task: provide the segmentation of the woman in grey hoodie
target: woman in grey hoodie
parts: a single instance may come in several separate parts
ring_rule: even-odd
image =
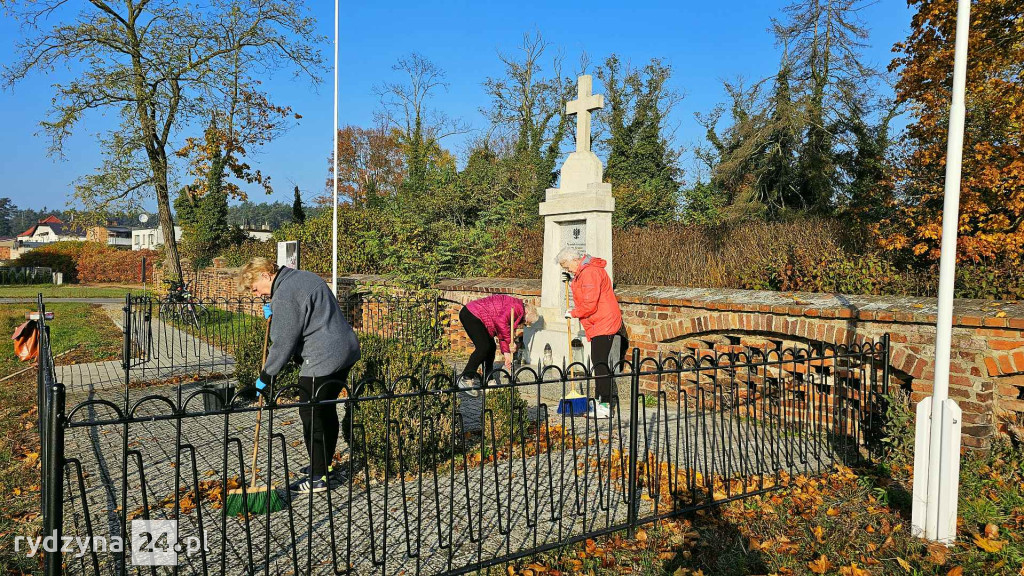
[[[360,357],[359,344],[355,333],[345,318],[335,296],[322,278],[313,273],[278,266],[264,258],[253,258],[241,271],[238,283],[256,297],[270,296],[270,303],[263,306],[265,318],[273,315],[270,331],[271,345],[255,387],[261,392],[293,357],[301,366],[299,381],[301,403],[313,398],[321,402],[337,399],[347,381],[350,369]],[[303,434],[311,465],[303,470],[309,476],[294,483],[290,488],[298,493],[320,492],[328,490],[328,478],[339,435],[339,422],[336,403],[299,409],[303,427]]]

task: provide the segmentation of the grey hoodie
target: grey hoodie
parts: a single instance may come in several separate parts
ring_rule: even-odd
[[[275,276],[271,290],[271,302],[272,318],[270,335],[272,341],[260,379],[268,385],[294,355],[301,359],[301,377],[323,377],[352,366],[360,357],[359,344],[355,333],[344,317],[337,300],[323,279],[311,272],[282,267]]]

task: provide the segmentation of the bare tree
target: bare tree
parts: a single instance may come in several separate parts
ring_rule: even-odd
[[[542,66],[551,47],[538,32],[525,34],[517,52],[510,54],[498,53],[506,71],[502,77],[490,77],[484,82],[485,89],[491,98],[491,106],[483,111],[491,120],[491,128],[500,138],[514,142],[512,171],[521,177],[509,180],[517,183],[516,195],[529,195],[529,200],[539,202],[546,188],[554,183],[556,165],[568,132],[569,118],[565,111],[565,102],[573,98],[576,77],[563,75],[563,54],[556,53],[550,57],[550,70],[546,75]],[[585,54],[581,62],[581,70],[586,68],[587,62]]]
[[[439,146],[440,141],[450,136],[468,132],[469,126],[461,120],[453,118],[441,111],[429,106],[429,101],[438,90],[447,91],[448,87],[443,70],[419,53],[413,53],[408,56],[400,58],[392,69],[406,77],[400,82],[385,82],[375,87],[375,91],[381,100],[381,107],[378,113],[378,122],[399,132],[406,151],[408,175],[405,182],[415,193],[421,193],[426,177],[430,156]]]
[[[223,104],[211,101],[212,92],[234,79],[287,67],[317,83],[322,60],[316,45],[322,41],[300,3],[277,0],[212,0],[199,6],[171,0],[24,0],[5,2],[8,14],[20,19],[28,33],[18,48],[18,60],[3,69],[3,82],[8,88],[34,72],[47,72],[60,65],[81,64],[75,79],[55,86],[54,108],[42,125],[52,139],[51,153],[60,155],[69,136],[90,111],[114,111],[122,122],[103,137],[104,160],[97,173],[81,179],[75,195],[86,207],[103,208],[113,203],[137,203],[152,193],[156,197],[165,243],[165,268],[170,278],[182,277],[169,196],[172,168],[169,155],[178,132],[196,118],[209,119],[211,108]]]

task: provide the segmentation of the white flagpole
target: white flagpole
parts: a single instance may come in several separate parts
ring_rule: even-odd
[[[334,37],[334,78],[333,107],[333,147],[332,151],[333,163],[333,215],[332,238],[332,277],[331,282],[332,290],[336,297],[338,293],[337,279],[338,273],[337,267],[338,253],[338,188],[337,184],[339,172],[338,145],[338,106],[339,94],[338,90],[339,62],[339,0],[335,0]]]
[[[915,533],[928,539],[949,543],[955,539],[956,527],[961,414],[958,406],[949,397],[949,373],[962,161],[965,120],[965,92],[970,10],[970,0],[958,0],[954,60],[952,99],[950,111],[945,180],[935,352],[934,387],[932,397],[923,401],[917,412],[914,479],[913,526]]]

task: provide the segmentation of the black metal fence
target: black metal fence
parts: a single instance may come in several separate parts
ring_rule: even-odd
[[[453,374],[421,371],[386,379],[350,381],[337,399],[302,403],[295,400],[294,388],[278,386],[264,410],[259,438],[252,438],[258,407],[236,392],[223,406],[210,407],[217,394],[201,381],[157,381],[140,393],[114,400],[91,395],[65,411],[65,386],[42,363],[44,484],[44,532],[85,537],[108,546],[76,554],[48,554],[46,573],[97,574],[157,573],[139,560],[164,551],[176,574],[463,574],[621,530],[630,531],[657,520],[786,486],[795,476],[818,474],[841,462],[871,457],[877,449],[888,381],[888,339],[859,345],[730,353],[711,358],[688,355],[642,359],[637,349],[617,370],[609,420],[566,414],[561,401],[574,389],[591,399],[595,380],[591,365],[520,367],[512,374],[499,371],[490,386],[458,390]],[[309,462],[301,412],[332,409],[346,416],[331,489],[322,494],[289,495],[287,487]],[[282,511],[228,517],[225,499],[231,487],[274,486],[287,504]],[[126,373],[152,361],[161,337],[130,325],[147,314],[138,299],[126,305]],[[131,536],[137,522],[172,521],[143,539],[130,539],[123,550],[113,551],[108,543]],[[261,448],[257,470],[250,470],[247,457],[255,440]]]

